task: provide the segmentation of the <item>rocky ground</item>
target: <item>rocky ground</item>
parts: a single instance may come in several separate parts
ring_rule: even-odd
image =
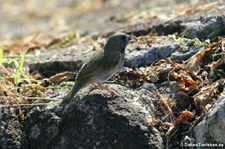
[[[224,63],[225,41],[224,37],[225,13],[225,1],[199,1],[195,0],[185,1],[154,1],[149,2],[144,0],[121,1],[117,0],[109,1],[95,0],[92,4],[88,1],[83,4],[75,1],[56,2],[52,5],[39,2],[27,1],[23,10],[20,2],[14,1],[18,5],[3,4],[6,15],[0,14],[0,18],[5,19],[5,23],[1,24],[0,39],[9,56],[18,53],[18,49],[24,48],[28,49],[24,66],[33,76],[38,74],[36,87],[32,86],[39,96],[22,92],[23,83],[19,83],[16,97],[4,90],[4,86],[0,86],[1,95],[0,116],[0,148],[56,148],[101,149],[172,148],[183,148],[212,147],[225,148],[225,93],[224,89],[225,79]],[[108,36],[117,31],[122,31],[135,35],[139,40],[130,42],[126,50],[126,60],[123,68],[104,85],[118,92],[122,96],[116,97],[110,96],[107,91],[100,89],[93,89],[89,86],[82,89],[68,105],[60,105],[62,99],[70,89],[76,73],[84,62],[89,57],[97,50],[103,46]],[[6,8],[11,8],[19,14],[25,14],[15,19],[15,14]],[[43,12],[37,13],[42,8]],[[16,101],[12,99],[24,99]]]

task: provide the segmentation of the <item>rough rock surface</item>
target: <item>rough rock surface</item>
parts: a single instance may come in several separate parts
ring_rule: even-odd
[[[0,108],[0,141],[1,143],[0,148],[5,148],[3,149],[12,148],[22,148],[26,147],[26,138],[22,129],[22,125],[20,120],[16,114],[18,112],[19,108],[10,107],[6,107],[4,108]]]
[[[26,130],[28,138],[29,147],[34,148],[38,145],[41,148],[68,148],[72,147],[80,149],[84,148],[87,149],[95,148],[102,149],[106,148],[111,149],[117,148],[119,149],[128,148],[132,149],[133,148],[162,148],[162,139],[158,131],[153,127],[149,127],[149,124],[153,111],[155,111],[152,98],[145,93],[149,91],[143,89],[139,91],[132,90],[128,88],[118,85],[109,85],[109,87],[119,92],[122,96],[114,98],[109,96],[109,93],[104,90],[96,89],[90,92],[88,88],[84,88],[78,95],[78,96],[67,105],[61,106],[53,106],[45,108],[35,108],[31,111],[30,116],[25,127],[30,129]]]
[[[140,67],[152,64],[155,61],[169,57],[173,53],[180,47],[179,43],[172,40],[170,40],[167,38],[166,37],[164,41],[163,39],[163,43],[154,44],[150,46],[140,47],[133,46],[129,48],[129,47],[127,48],[125,66],[133,68],[138,67]]]
[[[175,19],[170,20],[172,21],[163,22],[157,19],[157,18],[152,20],[149,22],[142,24],[134,25],[130,27],[130,26],[123,29],[121,30],[125,30],[136,35],[145,35],[149,33],[152,29],[155,29],[158,34],[161,35],[166,35],[175,33],[179,33],[184,35],[189,38],[198,38],[202,40],[206,39],[210,33],[212,33],[216,29],[220,29],[224,28],[224,23],[225,18],[224,14],[225,6],[221,5],[222,6],[215,8],[217,9],[209,9],[211,8],[202,11],[192,12],[189,13],[184,16],[183,15]]]
[[[78,47],[74,46],[73,46],[66,48],[60,48],[52,50],[48,52],[44,53],[44,55],[33,57],[26,59],[26,61],[29,66],[30,71],[37,70],[39,70],[44,75],[49,77],[59,72],[79,70],[79,69],[87,58],[95,52],[94,50],[90,49],[88,45],[82,45]]]
[[[221,94],[219,98],[215,103],[211,109],[209,111],[206,117],[196,126],[194,130],[196,141],[196,142],[201,143],[218,143],[216,144],[223,143],[225,146],[225,132],[224,134],[225,126],[225,89]]]

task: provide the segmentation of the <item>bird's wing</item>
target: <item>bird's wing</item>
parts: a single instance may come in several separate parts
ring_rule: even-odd
[[[111,53],[107,53],[107,55],[105,55],[102,53],[99,52],[94,55],[87,61],[85,63],[82,67],[78,74],[77,79],[81,79],[82,80],[90,77],[95,76],[100,73],[106,71],[108,71],[115,68],[118,64],[120,60],[120,53],[115,52]]]

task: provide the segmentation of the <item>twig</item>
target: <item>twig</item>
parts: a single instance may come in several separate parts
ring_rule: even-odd
[[[40,106],[51,105],[55,103],[31,103],[33,104],[21,104],[7,105],[0,105],[0,108],[7,107],[12,107],[25,106]],[[56,103],[58,102],[54,102]]]

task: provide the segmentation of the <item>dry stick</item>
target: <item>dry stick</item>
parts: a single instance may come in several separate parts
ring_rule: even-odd
[[[60,99],[58,98],[53,98],[55,99],[43,97],[25,97],[29,100],[36,100],[34,99],[41,100],[47,100],[58,101]]]
[[[31,97],[21,96],[29,100],[47,100],[58,101],[59,99],[60,98],[55,98],[51,99],[53,98],[40,97]],[[3,97],[7,97],[5,96],[0,96],[0,98]]]
[[[33,103],[31,104],[21,104],[7,105],[0,105],[0,108],[7,107],[12,107],[25,106],[38,106],[51,105],[55,103]],[[56,101],[55,104],[57,103]]]

